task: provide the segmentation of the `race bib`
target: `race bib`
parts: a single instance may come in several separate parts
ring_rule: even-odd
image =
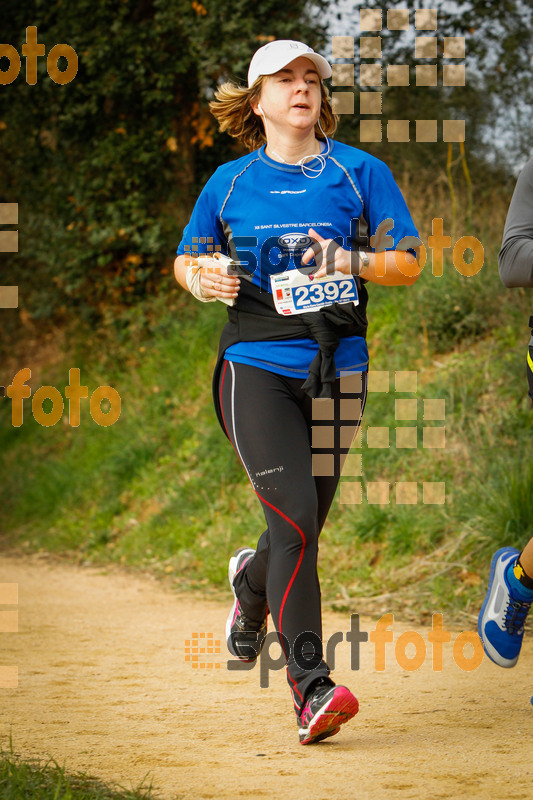
[[[316,280],[310,280],[309,276],[296,269],[270,276],[271,288],[275,306],[278,313],[282,315],[292,315],[315,311],[323,307],[336,303],[345,303],[352,302],[355,306],[359,303],[356,283],[354,277],[340,272],[336,272],[329,276]]]

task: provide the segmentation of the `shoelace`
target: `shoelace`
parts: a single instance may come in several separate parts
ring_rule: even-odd
[[[531,602],[523,602],[512,600],[510,600],[505,612],[504,625],[507,629],[510,635],[521,635],[523,632],[526,617],[531,605]]]
[[[248,632],[248,631],[259,632],[264,625],[264,621],[258,622],[250,620],[242,610],[239,602],[239,614],[238,625],[243,631]]]

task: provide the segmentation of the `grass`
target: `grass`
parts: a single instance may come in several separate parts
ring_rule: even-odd
[[[156,800],[150,787],[145,789],[142,785],[135,789],[129,790],[123,787],[109,785],[83,773],[68,773],[65,769],[52,759],[46,762],[32,761],[23,761],[11,751],[0,751],[0,799],[5,800],[20,800],[26,798],[33,800]]]
[[[374,611],[377,597],[386,596],[389,609],[422,619],[431,605],[457,618],[474,616],[492,550],[503,544],[523,545],[532,534],[531,466],[527,466],[533,435],[524,374],[529,299],[525,290],[504,291],[495,268],[497,245],[486,247],[486,265],[478,276],[466,279],[447,263],[442,278],[432,276],[429,265],[413,288],[370,286],[369,339],[372,369],[390,372],[390,392],[369,394],[363,428],[378,426],[391,428],[391,447],[384,449],[367,448],[363,434],[363,484],[385,480],[392,485],[389,505],[340,505],[337,497],[323,533],[320,561],[324,602],[332,607]],[[43,368],[41,381],[64,391],[69,368],[77,366],[90,394],[100,385],[113,385],[122,397],[122,417],[111,427],[100,427],[90,417],[87,400],[82,401],[80,428],[69,427],[68,418],[47,429],[35,423],[27,399],[21,428],[11,427],[9,400],[0,403],[0,450],[4,477],[0,489],[6,545],[25,550],[44,549],[68,554],[79,561],[120,563],[167,575],[180,590],[225,591],[227,555],[239,544],[253,544],[264,525],[263,515],[238,461],[216,421],[211,402],[211,375],[225,310],[218,304],[197,305],[176,288],[157,296],[98,330],[70,336],[70,352],[60,363]],[[446,482],[446,505],[423,505],[420,485],[418,505],[396,505],[393,488],[396,481]],[[417,393],[396,395],[417,399],[417,420],[395,421],[394,373],[400,370],[417,370]],[[446,425],[446,446],[441,449],[423,449],[423,428]],[[446,422],[423,420],[424,399],[445,399]],[[417,427],[417,449],[396,448],[394,426]]]

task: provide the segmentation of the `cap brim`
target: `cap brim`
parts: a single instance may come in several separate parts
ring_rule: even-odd
[[[317,53],[301,53],[295,56],[292,54],[282,53],[277,59],[273,59],[269,67],[262,69],[260,67],[255,75],[256,70],[249,70],[248,79],[248,87],[250,88],[260,75],[272,75],[285,67],[293,61],[301,57],[306,58],[314,63],[321,79],[331,78],[332,74],[332,69],[329,63],[324,57]]]

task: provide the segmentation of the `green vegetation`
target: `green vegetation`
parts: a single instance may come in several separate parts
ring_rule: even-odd
[[[80,72],[70,84],[60,87],[47,77],[45,59],[38,60],[38,87],[27,85],[22,74],[2,92],[0,115],[2,201],[19,202],[22,251],[3,260],[4,282],[21,284],[21,309],[2,311],[3,332],[0,349],[6,361],[4,383],[23,365],[34,371],[32,389],[47,383],[64,391],[70,367],[78,367],[90,394],[100,385],[113,385],[122,397],[122,415],[114,427],[98,427],[83,400],[81,426],[70,427],[67,415],[54,428],[37,425],[26,399],[23,426],[11,426],[9,400],[0,401],[1,501],[6,544],[28,550],[43,548],[84,561],[114,561],[168,575],[180,588],[225,591],[226,558],[236,545],[254,542],[264,522],[260,508],[212,411],[210,382],[224,310],[219,304],[200,307],[178,290],[171,275],[171,256],[199,187],[218,164],[242,153],[232,140],[216,132],[206,106],[214,86],[225,77],[244,77],[250,53],[269,38],[301,38],[316,46],[326,43],[325,18],[317,28],[313,15],[328,2],[285,4],[270,0],[251,12],[246,6],[176,0],[92,5],[85,0],[75,7],[27,1],[5,13],[5,38],[20,52],[27,24],[34,24],[47,50],[56,42],[68,42],[80,55]],[[474,277],[464,277],[448,262],[441,277],[433,276],[431,251],[421,278],[412,289],[371,287],[369,338],[372,370],[418,370],[418,420],[397,423],[417,428],[417,449],[396,448],[394,392],[370,394],[363,427],[390,428],[391,448],[363,448],[364,482],[446,482],[446,505],[423,504],[421,485],[416,505],[384,505],[335,505],[323,535],[321,558],[324,600],[330,605],[376,611],[379,596],[388,607],[418,618],[435,606],[457,615],[474,614],[491,551],[506,540],[520,546],[531,534],[531,415],[527,406],[524,374],[529,300],[525,290],[504,291],[497,276],[496,257],[513,180],[489,160],[480,132],[495,114],[484,98],[488,90],[506,99],[532,43],[515,2],[509,5],[504,39],[490,26],[501,14],[500,4],[471,1],[467,15],[440,14],[438,36],[465,34],[467,50],[478,58],[478,77],[466,87],[409,88],[409,97],[386,90],[383,120],[415,105],[422,118],[465,116],[470,136],[467,147],[450,143],[375,144],[372,149],[392,166],[426,244],[438,218],[454,244],[463,235],[477,235],[485,248],[485,267]],[[423,449],[424,398],[442,398],[446,404],[446,448]],[[383,60],[401,63],[409,42],[389,32],[384,37]],[[497,78],[486,64],[486,45],[497,40],[506,78]],[[337,138],[358,145],[359,117],[344,115]]]
[[[390,289],[371,285],[369,342],[373,369],[391,372],[390,393],[369,393],[363,426],[391,427],[391,448],[368,449],[363,438],[363,483],[383,480],[392,484],[390,505],[342,505],[336,500],[323,534],[320,560],[324,601],[333,607],[377,613],[383,607],[418,619],[434,610],[471,618],[479,605],[490,553],[505,542],[521,546],[533,533],[532,468],[526,457],[533,443],[532,416],[527,404],[524,365],[527,340],[528,297],[525,291],[505,292],[495,271],[493,250],[480,274],[466,279],[446,264],[442,279],[432,276],[429,263],[415,287]],[[69,367],[79,367],[90,394],[100,385],[113,385],[122,397],[122,415],[113,427],[100,427],[91,419],[87,400],[82,401],[80,428],[69,427],[67,417],[52,428],[36,424],[27,399],[23,426],[12,427],[10,400],[0,403],[0,448],[3,464],[0,492],[6,544],[28,550],[42,548],[86,562],[117,562],[168,575],[178,588],[225,592],[227,556],[240,544],[253,544],[265,520],[237,459],[216,421],[211,400],[211,376],[219,331],[226,315],[221,305],[198,305],[170,282],[167,290],[131,311],[126,322],[72,336],[68,356],[43,372],[37,385],[55,385],[63,395]],[[446,448],[423,449],[422,428],[445,423],[423,420],[423,398],[440,398],[446,401]],[[423,505],[420,482],[446,481],[447,505]],[[393,375],[396,370],[418,370],[418,394],[394,394]],[[418,421],[395,422],[395,398],[418,397]],[[418,505],[395,505],[394,482],[419,482]],[[418,427],[418,449],[395,448],[394,425]]]
[[[82,73],[67,87],[57,87],[41,74],[36,105],[28,102],[30,87],[22,81],[0,109],[0,178],[9,191],[3,199],[20,203],[24,249],[4,262],[4,283],[21,283],[22,308],[3,313],[4,384],[24,365],[33,370],[32,389],[47,383],[64,392],[70,368],[77,367],[90,394],[100,385],[113,385],[122,397],[122,414],[115,426],[101,428],[90,418],[88,401],[82,401],[81,426],[70,427],[67,415],[52,428],[37,425],[27,399],[23,426],[11,426],[9,399],[0,399],[1,502],[5,545],[26,550],[45,549],[86,562],[114,562],[166,575],[178,588],[226,593],[226,559],[237,545],[254,543],[265,520],[236,457],[216,421],[211,402],[211,375],[225,312],[221,304],[200,305],[178,289],[171,274],[171,257],[198,188],[218,163],[240,154],[227,137],[215,133],[206,109],[210,86],[229,72],[242,75],[250,52],[266,38],[262,17],[225,13],[223,26],[241,26],[239,40],[224,37],[217,4],[160,0],[151,5],[124,4],[116,20],[113,5],[102,4],[89,27],[83,7],[31,17],[47,47],[64,40],[81,52]],[[338,496],[324,531],[320,559],[324,601],[331,606],[375,613],[386,607],[417,619],[435,609],[471,619],[478,607],[491,551],[506,541],[520,546],[531,534],[531,467],[526,466],[533,436],[524,378],[529,299],[525,290],[504,291],[497,274],[496,259],[513,180],[486,161],[481,144],[436,144],[382,144],[374,148],[393,168],[429,252],[423,275],[412,289],[370,286],[369,337],[372,370],[418,370],[418,420],[397,423],[417,428],[417,449],[395,448],[395,393],[369,395],[363,426],[391,428],[391,448],[362,448],[364,481],[391,483],[390,505],[340,505]],[[442,277],[433,276],[429,239],[435,219],[442,219],[445,236],[477,235],[485,248],[485,266],[475,277],[465,277],[447,262]],[[260,8],[272,37],[305,37],[299,5],[290,12],[273,0]],[[423,449],[424,398],[442,398],[446,404],[446,448]],[[6,39],[20,49],[26,19],[13,7],[6,18]],[[422,481],[446,482],[446,505],[422,504]],[[395,505],[395,482],[418,482],[418,504]],[[342,119],[338,139],[359,145],[357,116]],[[110,17],[121,30],[121,51],[109,47]],[[33,203],[37,183],[49,187],[40,204]],[[18,134],[22,128],[38,132],[29,142]]]
[[[38,426],[26,399],[23,426],[12,427],[10,400],[0,397],[1,547],[26,552],[45,550],[82,563],[112,563],[150,571],[173,582],[176,588],[228,596],[225,565],[235,546],[254,543],[265,522],[259,504],[212,411],[210,380],[225,311],[220,304],[201,306],[174,285],[170,261],[198,191],[219,164],[243,154],[238,144],[218,132],[207,105],[217,84],[227,78],[244,81],[251,52],[273,38],[298,38],[323,51],[332,43],[326,32],[328,0],[247,3],[213,0],[135,0],[67,3],[25,0],[2,9],[2,38],[21,53],[27,25],[34,25],[47,54],[55,43],[67,42],[79,55],[79,75],[62,87],[48,79],[45,58],[38,58],[37,86],[26,84],[24,59],[18,79],[0,91],[0,201],[19,204],[20,252],[2,255],[2,284],[20,284],[20,308],[2,311],[2,385],[24,366],[32,369],[32,391],[48,383],[64,394],[70,368],[77,367],[90,395],[100,385],[113,385],[122,397],[122,413],[115,426],[98,427],[83,400],[80,427],[70,427],[67,414],[53,427]],[[509,170],[531,153],[531,12],[524,3],[489,0],[460,0],[455,9],[438,5],[437,86],[383,87],[383,129],[391,118],[442,119],[466,119],[467,144],[414,143],[381,142],[367,147],[392,167],[426,244],[435,219],[443,218],[445,235],[479,237],[485,249],[485,265],[479,275],[467,279],[446,262],[443,278],[431,275],[431,257],[413,289],[370,287],[369,336],[372,369],[390,372],[390,392],[369,394],[362,430],[363,496],[370,481],[391,483],[390,504],[341,505],[337,496],[321,539],[320,572],[325,606],[377,615],[391,610],[417,622],[439,610],[449,621],[474,621],[481,601],[491,553],[502,544],[523,545],[533,534],[532,413],[526,401],[525,364],[531,297],[524,290],[504,291],[497,274],[496,257],[514,179]],[[150,800],[151,789],[120,790],[83,775],[71,775],[53,761],[44,765],[21,762],[12,752],[0,754],[0,798],[48,800]],[[466,86],[443,86],[444,37],[465,37],[468,65]],[[385,29],[381,32],[383,73],[389,64],[419,65],[411,36]],[[359,147],[359,114],[342,116],[336,138]],[[446,505],[422,504],[422,481],[446,482]],[[417,394],[393,393],[395,371],[417,370]],[[418,504],[396,505],[394,483],[418,482]],[[389,427],[391,447],[379,449],[365,447],[367,427]],[[417,420],[395,421],[395,399],[417,397]],[[423,428],[446,426],[446,448],[423,449]],[[417,449],[396,449],[394,427],[417,427]],[[423,419],[426,398],[445,399],[446,421]],[[364,7],[383,10],[420,6],[412,0],[369,0]],[[345,35],[358,37],[357,13],[348,13]],[[504,139],[506,153],[493,148]]]
[[[96,779],[81,773],[71,774],[52,759],[46,763],[20,760],[12,751],[0,753],[0,799],[5,800],[19,800],[24,797],[33,800],[155,800],[150,788],[145,788],[141,785],[137,790],[129,790],[118,786],[112,787]]]
[[[48,77],[46,57],[38,56],[36,85],[25,82],[25,57],[19,74],[0,94],[0,202],[17,202],[20,210],[21,247],[17,255],[2,255],[3,282],[24,285],[21,306],[34,318],[68,322],[74,314],[95,325],[113,304],[113,316],[155,294],[169,273],[161,261],[161,252],[171,252],[200,189],[218,165],[244,153],[240,144],[218,131],[207,105],[220,81],[230,79],[245,82],[251,52],[269,40],[297,38],[327,53],[331,43],[326,12],[340,13],[328,0],[284,2],[266,0],[259,4],[212,0],[128,0],[120,3],[79,0],[76,4],[23,0],[2,10],[2,38],[21,55],[28,25],[37,27],[37,40],[47,53],[58,43],[67,43],[78,54],[78,74],[62,87]],[[493,185],[499,164],[498,189],[505,181],[504,169],[523,161],[532,148],[527,104],[531,105],[532,89],[528,76],[533,38],[530,8],[514,0],[502,4],[493,0],[461,0],[454,10],[439,2],[434,60],[438,75],[437,86],[418,86],[413,73],[419,63],[413,44],[415,0],[369,0],[365,7],[382,10],[382,62],[384,74],[388,63],[410,65],[412,77],[409,86],[383,86],[383,126],[390,119],[433,120],[465,119],[471,176],[476,186],[476,204],[483,200],[479,190]],[[400,143],[373,143],[369,150],[386,160],[400,178],[404,174],[438,194],[447,151],[453,147],[440,141]],[[469,66],[466,86],[443,85],[443,70],[450,66],[444,43],[451,37],[463,37]],[[385,27],[386,14],[397,7],[411,9],[410,35]],[[358,146],[360,117],[356,114],[341,117],[339,139]],[[3,312],[3,342],[14,343],[19,337],[18,315]],[[345,14],[346,34],[354,36],[356,75],[358,71],[358,11]],[[505,143],[495,155],[490,144],[503,108],[509,110],[504,122]],[[66,69],[64,57],[57,66]]]
[[[66,43],[78,53],[78,73],[70,83],[60,86],[47,77],[45,57],[37,58],[37,85],[25,82],[25,58],[19,75],[0,95],[0,202],[18,202],[20,211],[21,249],[15,257],[3,257],[3,280],[24,285],[23,306],[35,318],[69,320],[74,313],[92,323],[102,317],[102,307],[113,301],[115,314],[149,296],[161,281],[161,251],[170,252],[202,185],[219,164],[244,153],[229,136],[220,134],[207,106],[220,77],[245,78],[251,53],[271,38],[302,39],[319,48],[326,40],[325,21],[314,18],[328,3],[315,0],[312,11],[304,0],[296,0],[290,4],[269,0],[254,5],[228,0],[223,5],[217,0],[127,0],[123,2],[77,0],[76,4],[25,0],[2,10],[2,41],[10,43],[21,55],[28,25],[37,27],[37,40],[47,53],[57,43]],[[18,336],[18,327],[9,314],[3,318],[3,335]]]

